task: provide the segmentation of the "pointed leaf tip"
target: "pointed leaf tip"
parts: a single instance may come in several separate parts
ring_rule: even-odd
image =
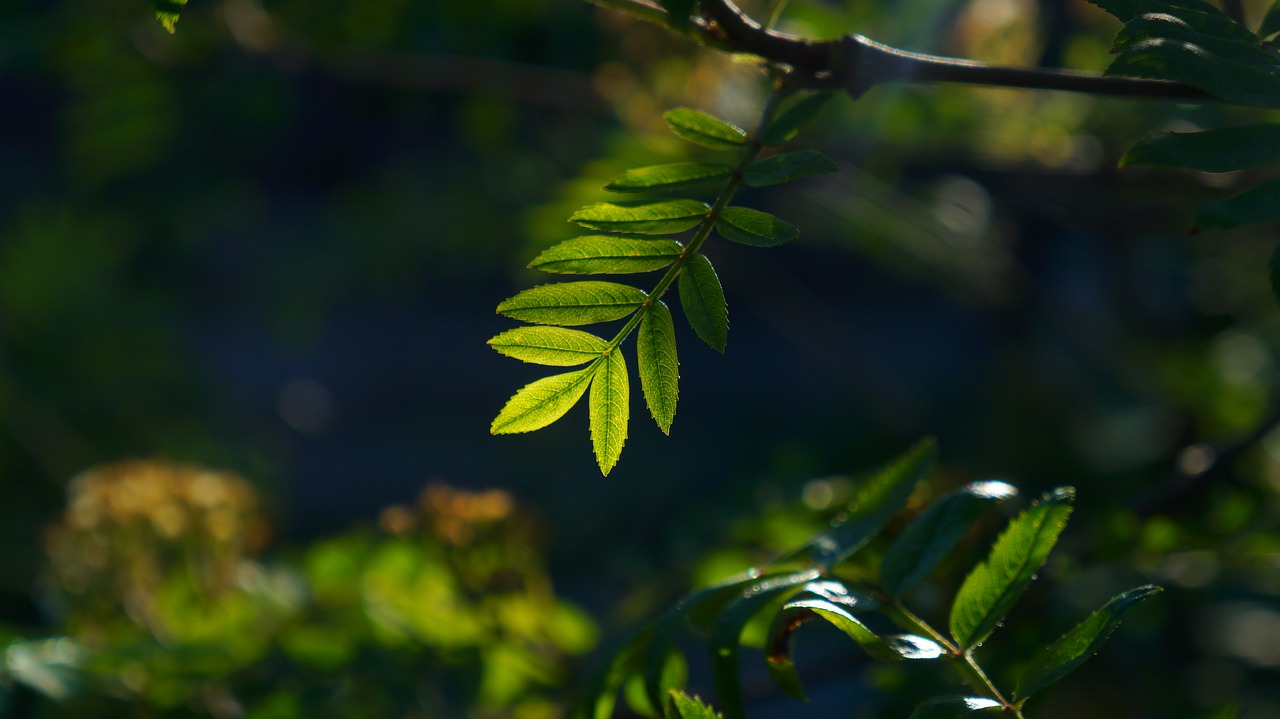
[[[534,431],[555,422],[574,406],[585,392],[598,365],[594,364],[584,369],[540,379],[522,388],[511,398],[492,422],[490,430],[492,434],[508,434]]]
[[[591,433],[596,460],[603,475],[607,476],[618,461],[627,436],[627,427],[629,419],[629,383],[626,366],[621,351],[615,348],[599,364],[592,381],[589,401]]]

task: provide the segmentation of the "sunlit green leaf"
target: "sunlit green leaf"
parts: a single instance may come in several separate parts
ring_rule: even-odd
[[[1141,140],[1129,149],[1119,162],[1121,166],[1152,166],[1210,172],[1227,172],[1280,162],[1280,124],[1256,124],[1190,133],[1166,133]]]
[[[933,504],[898,536],[886,552],[881,563],[880,578],[881,585],[891,596],[901,596],[929,573],[952,549],[981,513],[991,505],[1016,496],[1017,490],[1005,482],[985,481],[970,484],[949,494]]]
[[[998,701],[981,697],[947,697],[924,702],[916,707],[908,719],[960,719],[978,714],[989,714],[994,715],[1002,712],[1002,708]]]
[[[679,137],[707,148],[724,150],[737,149],[745,145],[747,141],[747,133],[740,127],[700,110],[684,107],[667,110],[664,117],[670,129]]]
[[[1107,75],[1170,80],[1187,83],[1221,99],[1242,104],[1266,107],[1280,107],[1280,77],[1261,67],[1230,62],[1193,43],[1165,38],[1152,38],[1130,44],[1121,51],[1106,71]]]
[[[778,154],[753,163],[746,168],[744,180],[747,185],[754,187],[760,187],[780,184],[820,174],[837,172],[839,168],[829,157],[815,150],[804,150]]]
[[[701,339],[714,349],[723,353],[727,343],[728,322],[727,305],[722,286],[708,258],[700,253],[689,259],[678,280],[678,292],[683,312],[690,326]]]
[[[1160,587],[1150,585],[1131,590],[1116,596],[1067,633],[1042,650],[1035,656],[1018,681],[1014,697],[1026,697],[1056,682],[1093,656],[1116,628],[1128,612],[1149,597],[1161,591]]]
[[[185,6],[188,0],[152,0],[154,9],[155,17],[169,33],[174,34],[176,31],[176,24],[180,17],[181,12]]]
[[[666,719],[723,719],[723,715],[717,712],[709,705],[702,702],[698,697],[689,695],[677,689],[672,689],[669,694],[671,700]]]
[[[899,659],[898,655],[890,650],[883,640],[851,613],[847,608],[825,599],[809,598],[788,602],[783,609],[794,612],[798,610],[809,611],[839,629],[852,639],[872,657],[884,661]]]
[[[1206,204],[1197,212],[1194,222],[1195,230],[1227,229],[1245,225],[1274,221],[1280,219],[1280,178],[1275,178],[1258,184],[1243,192],[1222,200]]]
[[[531,262],[529,267],[550,273],[571,274],[621,274],[653,271],[668,266],[678,258],[683,250],[682,246],[673,240],[648,237],[634,237],[610,235],[590,235],[565,241],[546,250]]]
[[[491,434],[508,434],[534,431],[552,423],[565,414],[584,394],[598,366],[594,364],[581,370],[540,379],[519,390],[505,405],[491,425]]]
[[[833,93],[818,93],[801,98],[783,110],[769,126],[762,136],[762,144],[769,146],[780,145],[794,138],[801,128],[815,117],[821,110],[834,97]]]
[[[647,405],[657,425],[665,434],[669,432],[675,413],[678,397],[678,363],[673,318],[665,303],[658,301],[649,307],[642,318],[637,334],[637,351],[638,371]]]
[[[961,649],[966,649],[979,645],[990,635],[1017,601],[1053,548],[1071,513],[1074,490],[1070,488],[1059,488],[1034,504],[1013,520],[997,540],[987,560],[975,567],[965,579],[954,601],[950,616],[951,631]]]
[[[759,247],[771,247],[783,244],[797,237],[799,233],[798,228],[767,213],[744,207],[729,207],[724,210],[720,219],[716,226],[716,231],[728,240],[747,245]]]
[[[604,357],[597,369],[591,385],[590,403],[590,424],[595,456],[603,475],[607,476],[618,460],[627,436],[627,428],[629,416],[629,381],[622,352],[616,349]]]
[[[613,320],[628,316],[647,300],[647,295],[639,289],[616,283],[596,281],[584,281],[542,285],[528,289],[500,303],[497,309],[498,313],[518,320],[539,324],[566,325],[582,325]]]
[[[582,208],[570,217],[571,221],[588,228],[604,231],[657,235],[675,234],[691,228],[700,223],[706,215],[708,207],[705,203],[688,199],[652,202],[597,203]]]
[[[695,188],[705,187],[722,182],[729,177],[732,168],[722,164],[685,162],[631,169],[616,177],[606,185],[605,189],[617,192],[672,192]]]
[[[490,339],[487,344],[502,354],[529,363],[556,366],[573,366],[583,364],[600,356],[607,346],[605,340],[585,332],[557,327],[520,327],[502,333]]]

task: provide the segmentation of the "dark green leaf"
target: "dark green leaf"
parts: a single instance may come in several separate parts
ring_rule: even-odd
[[[489,340],[487,344],[502,354],[529,363],[556,366],[573,366],[583,364],[600,356],[607,347],[605,340],[585,332],[557,327],[521,327],[501,333]]]
[[[1227,172],[1280,162],[1280,124],[1256,124],[1200,132],[1184,133],[1166,133],[1141,140],[1128,150],[1120,161],[1122,167],[1131,165],[1174,168],[1210,172]]]
[[[947,555],[982,512],[990,505],[1016,496],[1017,490],[1005,482],[985,481],[970,484],[946,496],[931,506],[898,537],[885,553],[880,570],[880,584],[891,596],[899,597],[927,575]]]
[[[1074,490],[1070,488],[1059,488],[1030,507],[1013,520],[997,540],[987,560],[979,564],[965,579],[953,603],[950,618],[951,631],[959,647],[966,650],[980,644],[992,633],[1019,598],[1054,546],[1071,513]]]
[[[542,285],[528,289],[500,303],[497,309],[498,313],[519,320],[539,324],[566,325],[581,325],[613,320],[628,316],[647,300],[647,295],[639,289],[615,283],[595,281],[584,281]]]
[[[668,434],[673,420],[678,398],[678,364],[673,320],[670,311],[664,303],[657,301],[645,313],[638,328],[637,345],[638,370],[645,399],[652,416],[664,434]]]
[[[771,247],[783,244],[797,237],[799,233],[798,228],[767,213],[743,207],[729,207],[724,210],[715,230],[728,240],[747,245],[758,247]]]
[[[1207,719],[1239,719],[1244,716],[1243,711],[1239,704],[1235,702],[1230,702],[1219,706],[1208,715]]]
[[[794,138],[801,128],[815,117],[821,110],[834,97],[833,93],[820,93],[803,97],[793,103],[781,112],[764,133],[762,137],[762,144],[769,146],[780,145]]]
[[[727,342],[728,323],[727,306],[722,286],[708,258],[700,253],[690,258],[678,281],[678,291],[682,309],[689,324],[696,334],[713,349],[724,353]]]
[[[877,635],[858,619],[846,608],[836,603],[820,599],[809,598],[788,602],[784,609],[791,611],[804,610],[813,613],[842,631],[866,651],[872,658],[882,661],[894,661],[906,658],[938,658],[946,653],[941,647],[920,637],[915,638],[934,646],[933,656],[927,656],[917,650],[909,656],[905,656],[897,650],[902,644],[889,645],[885,639]]]
[[[649,643],[650,632],[646,630],[636,634],[623,644],[621,649],[614,653],[604,669],[595,676],[580,700],[573,705],[569,714],[570,719],[609,719],[613,717],[619,687],[638,668],[641,658]]]
[[[1122,29],[1115,39],[1114,49],[1118,52],[1140,41],[1157,38],[1190,43],[1227,62],[1253,66],[1274,67],[1280,60],[1280,56],[1263,46],[1258,38],[1241,25],[1218,13],[1204,13],[1182,10],[1175,16],[1168,13],[1148,13],[1135,18]]]
[[[660,0],[661,6],[667,11],[671,18],[672,25],[679,30],[684,30],[689,28],[691,24],[691,16],[697,0]]]
[[[589,385],[598,365],[594,364],[581,370],[540,379],[519,390],[505,405],[491,425],[491,434],[505,434],[529,432],[545,427],[558,419],[577,403]]]
[[[1280,0],[1272,3],[1262,21],[1257,34],[1261,39],[1266,39],[1280,31]]]
[[[679,690],[671,689],[669,695],[671,700],[666,719],[723,719],[723,716],[708,705],[704,703],[696,696],[690,696]]]
[[[1280,107],[1280,78],[1261,67],[1243,65],[1227,61],[1193,43],[1163,38],[1152,38],[1130,44],[1118,55],[1106,71],[1107,75],[1169,80],[1181,82],[1194,86],[1222,99],[1242,104],[1266,107]]]
[[[931,700],[918,705],[908,719],[961,719],[978,714],[997,714],[1003,712],[1000,703],[991,699],[979,697],[950,697]]]
[[[604,356],[597,369],[592,383],[589,401],[591,433],[596,460],[603,475],[607,476],[619,458],[626,439],[629,416],[629,380],[622,352],[617,348]]]
[[[1269,265],[1270,284],[1273,298],[1280,304],[1280,245],[1277,245],[1272,254]]]
[[[176,33],[176,24],[180,18],[180,14],[188,0],[153,0],[153,5],[155,17],[170,34]]]
[[[1056,682],[1093,656],[1116,628],[1128,612],[1149,597],[1161,591],[1158,586],[1143,586],[1118,595],[1071,630],[1036,655],[1018,681],[1014,697],[1026,697]]]
[[[687,666],[683,654],[677,651],[669,651],[662,663],[658,680],[659,692],[652,698],[647,692],[645,676],[639,673],[633,674],[625,681],[624,693],[628,706],[638,714],[648,717],[661,716],[664,710],[662,698],[672,689],[682,689],[687,681]]]
[[[719,163],[697,163],[687,162],[645,167],[628,170],[612,180],[604,188],[616,192],[674,192],[694,188],[699,188],[720,183],[727,179],[732,172],[732,168]]]
[[[612,232],[622,232],[649,235],[664,235],[678,233],[696,226],[705,218],[708,208],[707,204],[694,200],[680,199],[667,201],[651,202],[599,203],[584,207],[570,217],[570,221],[591,229]]]
[[[556,245],[544,251],[530,263],[529,267],[550,273],[573,274],[622,274],[652,271],[668,266],[679,257],[683,250],[681,244],[669,239],[607,235],[590,235],[569,240]]]
[[[759,580],[751,586],[720,615],[713,626],[709,641],[711,653],[712,675],[718,701],[729,719],[741,719],[745,716],[739,675],[739,651],[742,631],[750,620],[773,602],[800,585],[818,579],[819,573],[815,570],[800,572]]]
[[[836,172],[840,169],[832,160],[820,152],[812,149],[774,155],[751,164],[745,171],[745,184],[754,187],[761,187],[785,183],[815,175]]]
[[[1202,0],[1089,0],[1094,4],[1126,23],[1142,14],[1152,12],[1168,12],[1175,15],[1184,10],[1190,10],[1194,12],[1216,13],[1221,15],[1221,11],[1215,6]]]
[[[727,150],[738,149],[747,143],[747,134],[742,128],[697,109],[682,107],[669,110],[664,114],[664,118],[672,131],[681,138],[710,149]]]
[[[1226,229],[1280,219],[1280,178],[1275,178],[1261,183],[1245,191],[1223,200],[1207,204],[1197,212],[1194,223],[1195,230]]]

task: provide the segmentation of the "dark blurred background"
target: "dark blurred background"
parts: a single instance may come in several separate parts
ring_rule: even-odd
[[[69,480],[86,469],[130,458],[157,458],[231,471],[249,479],[261,498],[271,551],[297,552],[341,531],[375,524],[388,505],[410,503],[427,482],[506,491],[539,522],[556,591],[596,617],[606,641],[688,585],[770,544],[762,515],[815,510],[813,483],[875,467],[928,433],[940,438],[944,468],[938,492],[967,479],[1005,477],[1030,496],[1063,483],[1079,487],[1079,510],[1065,541],[1070,557],[1045,572],[1058,587],[1032,596],[1048,626],[1029,627],[1028,643],[1057,634],[1110,594],[1148,580],[1171,587],[1109,656],[1125,684],[1107,683],[1106,663],[1043,714],[1058,717],[1123,705],[1117,716],[1190,716],[1232,698],[1246,701],[1250,719],[1280,717],[1280,502],[1280,435],[1273,433],[1278,319],[1265,274],[1275,229],[1188,235],[1193,208],[1227,192],[1243,178],[1114,169],[1126,145],[1152,130],[1211,127],[1256,116],[1238,109],[962,87],[888,87],[834,102],[796,145],[823,149],[842,172],[743,198],[800,226],[801,239],[777,250],[710,246],[730,302],[730,348],[720,357],[679,326],[682,399],[670,438],[651,425],[637,396],[623,461],[605,480],[593,466],[584,407],[531,436],[490,437],[488,423],[507,398],[539,371],[496,355],[484,340],[513,325],[493,312],[498,301],[543,279],[523,267],[539,249],[575,235],[565,218],[625,167],[701,157],[664,132],[661,110],[684,103],[750,125],[764,91],[757,69],[581,1],[501,0],[482,2],[192,0],[170,36],[140,0],[70,0],[0,7],[0,625],[36,637],[60,621],[38,588],[49,570],[44,528],[64,511]],[[1015,64],[1102,70],[1116,22],[1082,0],[793,0],[782,28],[818,38],[855,31],[901,47]]]

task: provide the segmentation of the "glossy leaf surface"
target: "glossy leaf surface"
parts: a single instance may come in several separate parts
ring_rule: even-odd
[[[998,701],[981,697],[948,697],[925,702],[917,706],[908,719],[959,719],[976,715],[995,715],[1002,712],[1002,708]]]
[[[769,146],[780,145],[794,138],[802,127],[813,119],[833,97],[833,93],[818,93],[801,98],[786,107],[769,126],[762,136],[762,144]]]
[[[1274,66],[1280,59],[1274,52],[1262,46],[1258,38],[1245,28],[1219,13],[1207,13],[1181,9],[1175,14],[1164,12],[1145,13],[1126,24],[1115,39],[1115,48],[1119,50],[1140,41],[1156,38],[1189,43],[1221,60],[1243,65]]]
[[[1260,67],[1243,65],[1226,60],[1190,42],[1165,38],[1149,38],[1129,45],[1119,54],[1106,71],[1108,75],[1180,81],[1192,85],[1221,99],[1241,104],[1263,107],[1280,107],[1280,78]]]
[[[837,172],[839,168],[829,157],[815,150],[804,150],[778,154],[753,163],[746,168],[744,180],[747,185],[754,187],[761,187],[780,184],[816,175]]]
[[[950,618],[950,626],[953,637],[962,649],[969,649],[982,643],[994,630],[1017,601],[1035,574],[1044,563],[1064,528],[1071,512],[1074,492],[1071,488],[1060,488],[1034,504],[1014,519],[996,541],[988,558],[972,570],[963,583],[953,603]]]
[[[716,231],[726,239],[742,244],[758,247],[775,247],[798,237],[799,232],[798,228],[767,213],[744,207],[729,207],[724,210],[720,219],[716,226]]]
[[[617,192],[672,192],[694,188],[699,188],[720,183],[728,178],[732,169],[726,165],[715,163],[690,163],[667,164],[631,169],[616,177],[606,185],[605,189]]]
[[[652,417],[664,434],[668,434],[673,421],[678,399],[678,380],[679,376],[674,325],[671,313],[665,304],[658,300],[645,313],[638,328],[637,341],[637,353],[638,371],[644,396]]]
[[[1161,591],[1158,586],[1143,586],[1116,596],[1067,633],[1042,650],[1035,656],[1018,681],[1014,698],[1028,696],[1056,682],[1093,656],[1117,627],[1128,612],[1146,599]]]
[[[739,149],[747,143],[747,133],[740,127],[700,110],[684,107],[669,110],[664,114],[664,118],[670,129],[678,136],[693,143],[710,149],[727,150]]]
[[[1228,229],[1240,226],[1272,221],[1280,219],[1280,177],[1262,182],[1241,193],[1222,200],[1206,204],[1196,214],[1194,225],[1196,230]]]
[[[881,563],[880,584],[891,596],[901,596],[929,573],[951,551],[977,518],[991,505],[1016,496],[1017,490],[1007,483],[995,481],[973,483],[947,495],[933,504],[900,534],[887,550]]]
[[[1192,133],[1166,133],[1139,141],[1127,151],[1121,160],[1121,167],[1134,165],[1171,168],[1211,172],[1227,172],[1280,162],[1280,124],[1256,124]]]
[[[727,305],[722,286],[708,258],[700,253],[689,259],[678,280],[678,292],[683,312],[690,326],[701,339],[714,349],[723,353],[727,343],[728,322]]]
[[[531,323],[558,325],[582,325],[613,320],[628,316],[647,300],[647,295],[639,289],[616,283],[596,281],[583,281],[543,285],[528,289],[499,304],[497,311],[504,316]]]
[[[502,354],[529,363],[554,366],[574,366],[586,363],[600,356],[607,346],[605,340],[585,332],[557,327],[532,326],[515,328],[502,333],[490,339],[487,344]]]
[[[547,249],[531,262],[528,267],[551,273],[570,274],[623,274],[653,271],[668,266],[679,257],[683,249],[681,245],[672,240],[659,238],[606,235],[590,235],[565,241]]]
[[[565,414],[584,394],[596,370],[596,364],[581,370],[539,379],[519,390],[505,405],[491,425],[491,433],[496,434],[522,433],[537,430],[550,424]]]
[[[587,228],[603,231],[655,235],[675,234],[691,228],[700,223],[709,209],[706,204],[695,200],[680,199],[654,202],[596,203],[582,208],[568,219]]]
[[[591,434],[597,464],[606,477],[619,459],[627,435],[630,399],[628,374],[622,352],[616,349],[604,357],[598,366],[592,381],[589,401]]]

